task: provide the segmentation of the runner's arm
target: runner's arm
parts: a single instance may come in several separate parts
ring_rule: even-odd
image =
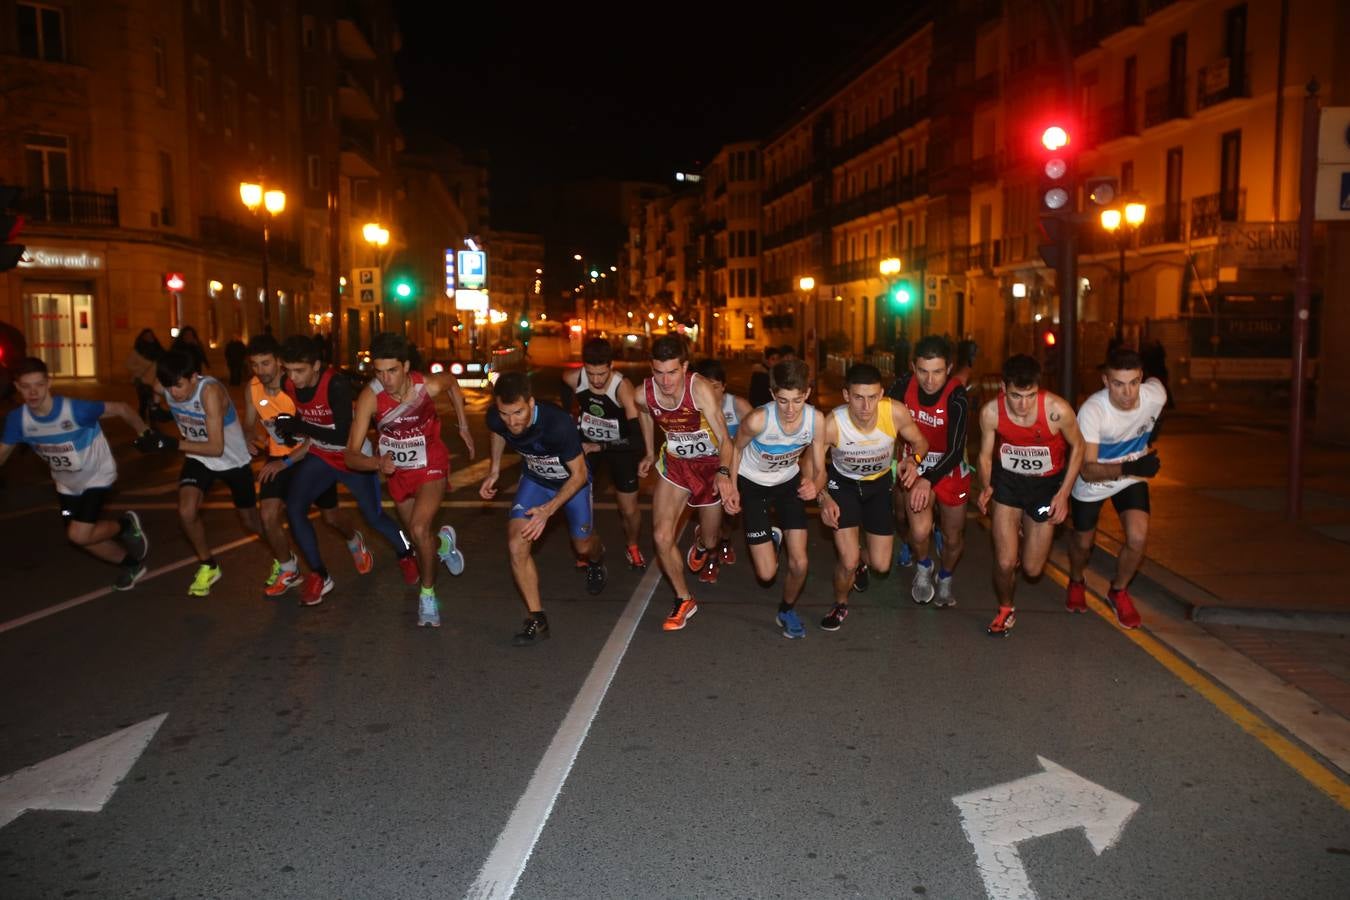
[[[695,408],[702,413],[718,446],[720,466],[730,470],[733,447],[722,410],[708,382],[696,375],[691,382],[691,386]],[[719,477],[727,477],[719,472]]]
[[[947,410],[947,449],[936,465],[932,467],[921,476],[935,485],[944,477],[959,466],[964,459],[967,436],[968,398],[963,387],[956,387],[948,397]]]
[[[809,496],[802,499],[818,498],[824,488],[826,480],[825,457],[827,444],[826,435],[826,423],[824,414],[813,407],[808,407],[813,417],[813,441],[800,462],[804,484],[810,483]]]
[[[465,400],[462,388],[457,377],[452,374],[440,375],[444,385],[448,392],[457,417],[458,432],[465,445],[470,461],[475,457],[475,447],[465,409]]]
[[[733,404],[737,417],[738,421],[743,423],[748,415],[756,408],[745,398],[738,395],[733,395]]]
[[[635,401],[639,414],[639,423],[643,441],[644,456],[639,465],[639,477],[645,477],[655,459],[654,431],[655,425],[643,395],[635,391]]]
[[[215,383],[207,385],[201,396],[207,436],[206,441],[181,441],[177,448],[184,453],[205,457],[221,457],[224,452],[224,416],[227,399],[224,387]]]
[[[306,422],[300,415],[277,417],[286,421],[285,431],[302,435],[334,445],[340,445],[348,439],[352,423],[353,400],[349,381],[345,376],[338,374],[329,380],[328,393],[328,401],[332,412],[334,424],[330,428]]]
[[[357,399],[356,409],[351,422],[344,452],[344,460],[349,469],[356,471],[378,471],[381,466],[380,458],[366,454],[362,449],[366,441],[372,419],[377,407],[377,402],[374,392],[367,387],[363,389]]]
[[[995,399],[988,402],[982,407],[980,416],[981,436],[981,446],[977,462],[977,471],[981,486],[978,502],[981,512],[987,512],[987,505],[993,491],[992,480],[992,467],[998,419],[997,404],[999,400]]]
[[[0,466],[4,465],[15,450],[16,444],[0,443]]]
[[[506,443],[504,437],[492,429],[490,436],[490,469],[480,486],[479,496],[486,500],[491,500],[497,493],[496,483],[499,477],[502,458]]]
[[[828,491],[828,469],[823,463],[825,456],[825,448],[832,446],[838,440],[837,427],[834,415],[823,413],[823,425],[820,435],[822,446],[820,452],[820,459],[822,463],[814,474],[817,486],[817,500],[821,513],[821,521],[830,528],[838,528],[839,512],[838,506]],[[813,453],[817,452],[813,445]]]
[[[625,420],[621,425],[621,433],[629,448],[637,449],[643,438],[639,409],[636,400],[636,391],[630,380],[621,376],[616,395],[625,415]]]
[[[582,489],[586,486],[589,478],[589,472],[584,453],[580,453],[565,463],[569,473],[569,478],[551,499],[542,505],[547,509],[549,517],[560,509]]]
[[[733,482],[737,479],[743,451],[753,438],[763,432],[765,425],[765,414],[761,409],[756,409],[741,420],[739,429],[734,440],[732,463],[730,467],[730,477]]]
[[[892,403],[892,411],[893,425],[897,434],[909,445],[912,452],[901,461],[907,465],[917,466],[928,453],[928,442],[926,438],[918,427],[908,409],[903,403]]]
[[[1076,417],[1071,407],[1060,398],[1056,397],[1048,405],[1047,414],[1053,430],[1056,426],[1069,444],[1071,451],[1066,467],[1064,481],[1059,494],[1067,497],[1079,475],[1084,460],[1086,443],[1078,427]]]

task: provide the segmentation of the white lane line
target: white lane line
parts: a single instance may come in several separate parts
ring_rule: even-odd
[[[471,900],[501,900],[511,897],[598,710],[661,576],[659,567],[654,561],[636,588],[520,799],[488,858],[465,896]]]
[[[108,586],[0,624],[0,634],[106,596],[114,592],[114,587]],[[198,561],[194,555],[152,570],[140,579],[140,583],[159,576],[185,567]],[[258,540],[257,535],[251,535],[210,549],[212,556],[221,554]]]

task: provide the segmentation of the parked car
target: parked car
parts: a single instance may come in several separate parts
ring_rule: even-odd
[[[462,387],[485,388],[491,386],[490,365],[482,361],[458,357],[434,359],[429,365],[427,371],[431,374],[439,374],[447,372],[455,376]]]

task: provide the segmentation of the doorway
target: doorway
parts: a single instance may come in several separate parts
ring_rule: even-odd
[[[25,295],[25,314],[28,325],[28,352],[44,361],[53,377],[92,377],[96,374],[95,355],[95,327],[92,306],[92,295],[88,293],[58,293],[40,292]]]

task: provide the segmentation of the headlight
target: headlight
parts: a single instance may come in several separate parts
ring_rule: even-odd
[[[458,376],[464,372],[464,366],[460,363],[456,362],[451,364],[450,370],[452,374]]]

